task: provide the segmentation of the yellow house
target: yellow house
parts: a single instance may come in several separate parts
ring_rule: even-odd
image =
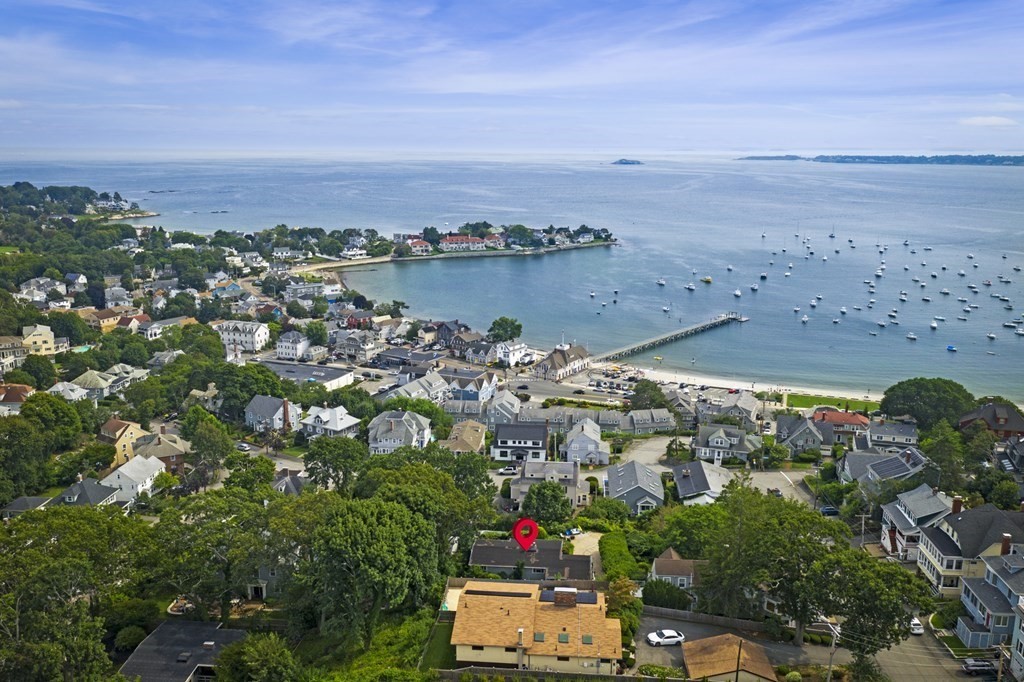
[[[23,335],[22,344],[29,354],[45,355],[50,356],[68,350],[67,338],[56,339],[50,327],[46,325],[35,325],[22,328]]]
[[[567,587],[543,589],[539,585],[516,582],[468,581],[451,603],[455,604],[455,619],[451,641],[456,650],[458,665],[480,665],[543,671],[553,671],[586,674],[614,674],[617,660],[621,657],[621,630],[618,618],[608,618],[604,593]]]
[[[134,443],[139,439],[150,434],[141,428],[140,424],[120,420],[116,418],[111,418],[101,426],[98,441],[113,445],[117,451],[111,467],[116,467],[124,464],[134,457]]]

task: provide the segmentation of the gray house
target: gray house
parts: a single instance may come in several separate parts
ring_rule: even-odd
[[[818,422],[802,416],[792,415],[782,415],[777,418],[776,435],[776,442],[787,449],[791,456],[813,449],[821,450],[831,448],[833,441],[832,425],[825,422]]]
[[[729,482],[733,480],[733,476],[728,470],[705,461],[697,460],[675,467],[673,473],[678,499],[685,505],[708,504],[715,502]]]
[[[519,577],[524,580],[544,580],[557,578],[583,580],[592,580],[594,576],[593,562],[591,555],[572,555],[562,553],[562,540],[536,540],[529,550],[525,552],[512,539],[502,540],[480,538],[474,542],[469,559],[469,565],[506,578],[513,577],[519,566]]]
[[[650,468],[636,461],[630,461],[607,470],[606,489],[607,496],[624,502],[635,515],[657,508],[664,504],[665,492],[660,476]]]
[[[398,411],[386,411],[376,416],[368,425],[368,439],[370,451],[375,454],[390,453],[402,446],[410,446],[423,449],[431,440],[430,420],[426,417],[412,412]]]
[[[515,424],[500,424],[495,427],[491,450],[492,459],[500,461],[527,462],[544,462],[546,455],[548,434],[546,426],[542,424],[537,425]]]
[[[743,429],[715,424],[699,426],[698,433],[692,438],[691,449],[698,458],[720,465],[723,460],[733,458],[746,462],[750,454],[761,447],[762,442],[760,437],[750,435]]]
[[[268,396],[256,395],[250,401],[245,409],[245,423],[247,427],[257,432],[263,432],[269,430],[298,429],[300,424],[300,411],[296,405],[290,403],[285,399]]]
[[[600,429],[596,423],[589,419],[584,419],[571,429],[567,435],[565,443],[560,446],[559,450],[563,461],[574,461],[589,464],[608,465],[610,457],[610,447],[607,442],[602,441]]]
[[[511,480],[511,498],[516,505],[521,505],[530,487],[535,484],[547,481],[554,481],[561,485],[573,507],[585,506],[589,504],[589,484],[585,481],[581,482],[578,462],[561,462],[525,461],[517,477]]]

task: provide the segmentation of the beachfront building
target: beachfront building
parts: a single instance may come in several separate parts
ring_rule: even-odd
[[[961,417],[957,428],[961,430],[976,422],[980,422],[999,439],[1008,439],[1012,437],[1024,437],[1024,416],[1013,406],[1002,403],[988,403]]]
[[[441,239],[439,246],[440,250],[447,253],[451,252],[480,251],[486,250],[486,242],[481,238],[465,235],[449,235]]]
[[[410,247],[412,256],[423,256],[430,255],[432,251],[432,247],[430,243],[420,239],[413,239],[407,242]]]
[[[813,415],[813,421],[830,425],[833,431],[833,441],[849,449],[856,448],[855,439],[867,433],[870,422],[868,418],[861,414],[854,412],[846,412],[833,409],[819,408]]]
[[[553,351],[533,368],[533,373],[541,378],[553,381],[560,381],[586,369],[590,367],[590,353],[581,346],[563,343],[555,347]]]

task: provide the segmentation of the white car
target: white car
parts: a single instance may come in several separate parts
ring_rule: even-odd
[[[248,444],[244,443],[238,443],[236,447],[238,451],[247,452],[251,450],[251,448]]]
[[[915,635],[923,635],[925,631],[923,625],[920,620],[916,617],[911,619],[909,626],[910,628],[910,634]]]
[[[661,646],[681,644],[685,641],[685,636],[680,632],[673,630],[661,630],[647,634],[647,644],[653,646]]]
[[[517,473],[517,468],[514,466],[507,466],[498,470],[498,475],[513,475]]]

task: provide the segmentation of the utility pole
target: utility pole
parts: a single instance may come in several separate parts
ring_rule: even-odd
[[[831,623],[827,623],[828,626],[832,634],[832,644],[830,648],[826,682],[832,682],[832,677],[833,659],[839,644],[839,635],[836,631],[836,627]]]
[[[860,514],[859,516],[861,519],[861,532],[860,547],[863,548],[865,543],[864,540],[866,529],[865,530],[866,520],[871,514]]]

